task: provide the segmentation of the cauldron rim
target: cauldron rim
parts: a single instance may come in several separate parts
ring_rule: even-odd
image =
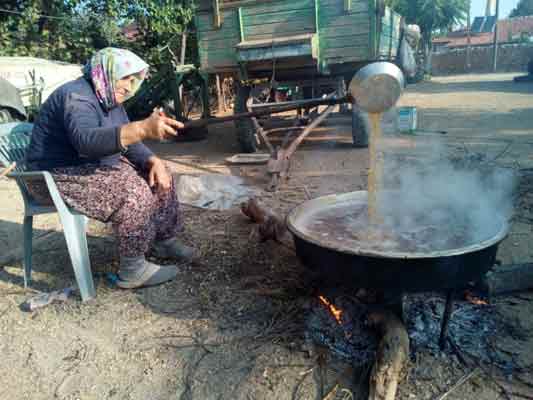
[[[288,228],[291,233],[302,240],[323,248],[350,255],[378,258],[399,259],[422,259],[458,256],[482,250],[501,242],[508,235],[509,229],[509,222],[502,219],[500,230],[492,237],[478,243],[453,249],[429,252],[417,252],[385,251],[373,250],[358,248],[353,248],[341,245],[337,246],[306,234],[299,229],[297,220],[303,212],[308,213],[321,207],[335,203],[358,199],[368,196],[367,191],[356,191],[354,192],[328,195],[309,200],[293,208],[286,218],[286,223]]]

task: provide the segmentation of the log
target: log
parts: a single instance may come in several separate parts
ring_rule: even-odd
[[[273,240],[277,242],[281,243],[287,232],[287,228],[284,220],[271,211],[260,205],[257,199],[253,198],[248,200],[248,202],[241,204],[241,212],[253,222],[259,224],[258,231],[261,241]]]
[[[399,317],[391,311],[387,310],[383,310],[370,313],[367,318],[367,324],[377,330],[381,337],[376,356],[376,360],[371,372],[370,381],[369,400],[394,400],[396,396],[399,381],[407,365],[409,356],[409,338],[405,327]]]
[[[486,292],[490,296],[495,296],[515,292],[525,291],[533,289],[533,263],[528,263],[524,264],[517,264],[498,266],[488,273],[485,276],[481,284],[482,290]]]

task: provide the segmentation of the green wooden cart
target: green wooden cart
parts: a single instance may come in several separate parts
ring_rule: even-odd
[[[242,112],[249,108],[251,96],[256,101],[273,101],[277,96],[271,96],[272,91],[283,89],[293,94],[293,99],[317,97],[329,89],[341,90],[359,68],[371,62],[381,60],[396,61],[402,33],[402,19],[379,0],[197,0],[196,26],[201,69],[209,73],[232,74],[239,84],[236,91],[235,112]],[[249,120],[236,121],[239,144],[244,152],[256,151],[255,125]],[[354,133],[359,127],[358,118],[354,118]],[[267,95],[261,98],[265,86]]]

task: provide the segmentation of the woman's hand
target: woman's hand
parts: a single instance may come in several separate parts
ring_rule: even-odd
[[[155,156],[152,156],[148,161],[149,173],[148,178],[148,182],[150,187],[154,187],[158,190],[168,191],[171,186],[172,178],[165,165],[163,161]]]
[[[178,136],[178,129],[183,129],[184,125],[180,122],[166,116],[157,109],[149,117],[141,121],[134,122],[124,125],[120,129],[120,141],[122,146],[126,147],[131,144],[139,142],[145,139],[152,139],[159,140],[167,138],[169,136]]]
[[[183,129],[184,125],[180,122],[174,119],[168,117],[158,109],[154,109],[153,113],[149,117],[142,121],[143,125],[144,137],[146,139],[150,139],[159,140],[167,138],[169,136],[177,136],[177,132],[179,129]]]

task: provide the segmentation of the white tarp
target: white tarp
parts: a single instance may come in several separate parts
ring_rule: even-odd
[[[247,200],[256,194],[256,190],[245,185],[244,181],[239,177],[231,175],[213,174],[204,174],[206,175],[194,176],[183,175],[178,178],[177,191],[178,200],[182,203],[202,208],[216,210],[224,210],[229,209]]]
[[[30,75],[34,71],[37,85],[42,82],[42,102],[58,87],[64,83],[75,79],[82,75],[81,69],[81,65],[67,63],[31,57],[0,57],[0,76],[8,81],[16,87],[21,93],[22,99],[25,106],[30,106],[30,91],[28,90],[34,83]]]

